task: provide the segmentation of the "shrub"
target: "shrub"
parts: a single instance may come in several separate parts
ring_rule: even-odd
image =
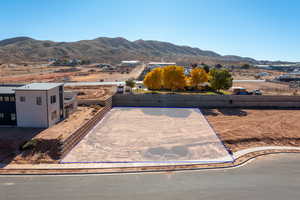
[[[39,141],[37,140],[39,139],[32,139],[26,142],[22,145],[21,144],[20,150],[24,151],[25,150],[29,150],[33,149],[37,147]]]

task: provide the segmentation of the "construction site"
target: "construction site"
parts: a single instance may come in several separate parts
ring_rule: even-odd
[[[300,143],[296,119],[300,116],[300,100],[297,94],[297,88],[291,88],[288,84],[269,81],[251,81],[257,73],[262,73],[262,70],[234,70],[233,75],[234,79],[242,79],[246,81],[233,82],[233,87],[242,87],[248,90],[260,90],[263,95],[232,95],[232,89],[228,89],[228,95],[208,95],[179,93],[141,94],[130,92],[126,94],[116,94],[118,85],[112,83],[124,81],[130,78],[137,79],[145,69],[144,65],[128,68],[123,71],[118,70],[107,64],[70,67],[71,66],[45,66],[30,64],[26,66],[20,65],[2,65],[0,82],[9,83],[40,82],[57,82],[80,83],[89,82],[93,83],[110,82],[106,85],[67,84],[63,87],[67,91],[71,91],[77,94],[78,106],[76,112],[70,114],[69,117],[49,128],[43,129],[38,128],[0,127],[1,136],[0,141],[0,156],[1,162],[9,164],[48,163],[116,163],[120,162],[133,163],[153,162],[158,163],[170,162],[201,163],[220,163],[233,162],[232,153],[255,147],[272,146],[280,146],[299,147]],[[271,79],[277,76],[282,72],[266,71]]]

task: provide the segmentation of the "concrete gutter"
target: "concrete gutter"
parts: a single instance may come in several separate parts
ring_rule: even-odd
[[[29,174],[34,175],[49,174],[47,175],[68,174],[98,174],[127,173],[153,172],[168,171],[191,170],[206,170],[215,169],[234,168],[239,167],[245,164],[249,161],[259,156],[277,153],[300,153],[300,147],[278,146],[267,146],[263,147],[256,147],[243,150],[232,153],[235,161],[231,163],[207,163],[202,164],[190,162],[188,163],[160,163],[162,164],[154,163],[87,163],[65,164],[11,164],[7,165],[3,164],[0,164],[0,174],[5,174],[24,175]]]
[[[270,150],[299,150],[300,152],[300,147],[283,146],[265,146],[261,147],[255,147],[242,150],[238,151],[233,153],[233,157],[235,161],[236,160],[241,157],[247,154],[255,152]]]

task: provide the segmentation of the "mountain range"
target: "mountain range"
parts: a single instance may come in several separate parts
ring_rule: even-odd
[[[82,40],[74,42],[57,42],[46,40],[38,40],[27,37],[17,37],[0,41],[0,62],[40,62],[47,61],[51,58],[61,59],[62,58],[73,58],[89,60],[93,62],[117,63],[123,60],[161,61],[174,61],[178,63],[204,62],[207,63],[246,63],[259,64],[259,61],[251,58],[231,55],[227,55],[223,56],[215,52],[187,46],[181,46],[166,42],[150,40],[140,40],[132,41],[119,37],[115,38],[101,37],[91,40]]]

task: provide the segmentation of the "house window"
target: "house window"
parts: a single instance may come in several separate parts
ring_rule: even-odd
[[[54,95],[50,97],[50,103],[52,104],[56,103],[56,95]]]
[[[10,97],[10,102],[15,102],[15,97],[13,96]]]
[[[4,117],[4,113],[0,113],[0,119],[3,119]]]
[[[21,96],[20,99],[21,102],[25,102],[26,99],[25,96]]]
[[[14,121],[16,120],[16,114],[15,113],[11,113],[11,120]]]
[[[7,96],[5,96],[4,99],[5,102],[9,102],[9,97]]]
[[[57,111],[53,111],[51,114],[51,120],[53,120],[57,119]]]
[[[42,97],[38,96],[40,97],[36,97],[36,104],[38,105],[42,105]]]

